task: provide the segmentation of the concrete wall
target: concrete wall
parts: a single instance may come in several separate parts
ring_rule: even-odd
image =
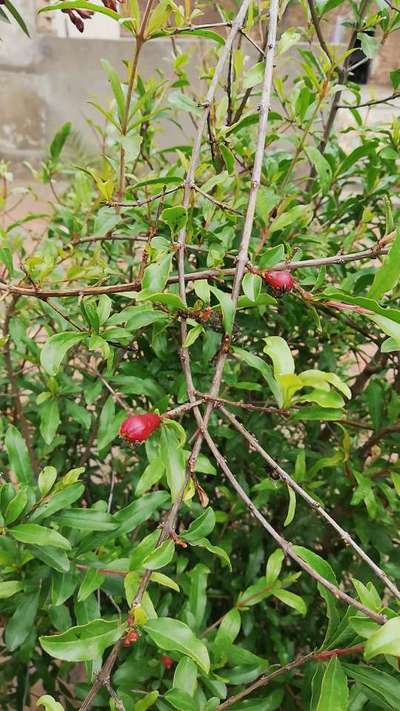
[[[106,103],[111,94],[100,64],[101,58],[107,58],[122,75],[124,71],[123,60],[130,58],[132,51],[132,39],[113,39],[61,38],[45,32],[38,32],[35,14],[36,0],[16,0],[32,32],[32,39],[27,39],[15,24],[7,25],[1,23],[0,62],[0,157],[17,163],[26,160],[33,162],[40,160],[49,141],[63,123],[70,120],[88,147],[94,146],[96,140],[93,131],[87,124],[86,117],[99,121],[100,115],[87,103],[90,99]],[[169,40],[159,39],[146,44],[141,55],[140,72],[147,77],[160,69],[169,77],[172,48]],[[190,38],[182,38],[178,44],[191,53],[192,57],[188,65],[191,84],[198,96],[204,95],[205,87],[199,79],[202,56],[208,45],[197,39],[195,43]],[[172,145],[192,136],[193,128],[185,114],[180,113],[179,118],[184,134],[172,123],[164,124],[164,134],[160,139],[161,145]],[[293,48],[292,55],[284,55],[278,62],[277,72],[294,77],[298,66]],[[252,45],[244,45],[249,56],[249,67],[258,59]],[[367,99],[375,97],[373,88],[368,87],[362,92]],[[293,15],[284,19],[289,24],[295,19]],[[384,93],[391,93],[385,86]]]

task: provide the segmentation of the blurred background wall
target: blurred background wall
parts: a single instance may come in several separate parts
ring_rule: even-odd
[[[89,148],[95,142],[94,132],[87,121],[88,117],[97,120],[96,113],[88,103],[88,99],[103,102],[111,96],[100,65],[101,58],[107,58],[119,72],[122,68],[121,61],[130,57],[132,41],[118,23],[98,14],[85,24],[85,33],[81,35],[62,12],[37,15],[37,9],[45,4],[43,0],[14,0],[29,27],[32,39],[26,38],[16,24],[1,24],[0,61],[0,158],[11,160],[17,167],[23,159],[35,163],[41,158],[49,141],[59,127],[66,121],[71,121],[77,133]],[[363,94],[367,99],[390,95],[389,74],[399,63],[398,33],[393,33],[371,66],[368,82],[363,89]],[[168,60],[172,51],[170,40],[159,39],[145,46],[141,61],[141,70],[146,76],[160,69],[168,73]],[[326,40],[340,44],[346,42],[343,9],[329,13],[329,20],[321,23]],[[193,51],[193,58],[189,66],[189,73],[194,86],[199,84],[198,71],[204,46],[201,40],[182,39],[178,44]],[[304,15],[298,0],[292,0],[286,10],[281,29],[297,28],[304,23]],[[393,107],[381,105],[365,113],[372,122],[384,120],[393,113]],[[210,2],[210,8],[197,22],[221,21]],[[279,72],[292,73],[290,53],[280,60]],[[249,55],[249,66],[257,60],[257,56],[250,44],[246,50]],[[174,129],[169,126],[166,139],[170,143],[179,136],[173,137]],[[182,127],[190,132],[190,121]]]

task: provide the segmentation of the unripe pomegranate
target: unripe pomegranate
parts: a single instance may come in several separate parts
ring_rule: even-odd
[[[164,655],[162,655],[161,658],[161,662],[165,669],[170,669],[174,664],[174,660],[168,656]]]
[[[264,280],[269,286],[275,290],[279,291],[284,292],[292,290],[295,282],[292,275],[290,271],[271,271],[265,270],[262,276]]]
[[[120,428],[120,436],[129,442],[143,442],[161,425],[161,418],[159,415],[152,413],[144,413],[146,414],[134,415],[130,415],[125,419]]]

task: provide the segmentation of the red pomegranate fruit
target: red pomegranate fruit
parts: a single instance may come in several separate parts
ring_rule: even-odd
[[[293,289],[295,283],[291,272],[282,270],[283,271],[270,271],[266,270],[262,275],[264,280],[272,289],[283,292],[289,291]]]
[[[120,428],[120,436],[127,441],[132,443],[145,441],[161,424],[161,418],[159,415],[152,413],[144,413],[146,414],[134,415],[129,415],[123,422]]]

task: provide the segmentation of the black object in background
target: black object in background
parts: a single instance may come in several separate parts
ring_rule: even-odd
[[[357,38],[355,42],[355,50],[349,58],[350,76],[351,81],[360,85],[364,85],[368,83],[371,66],[371,59],[367,59],[361,48],[361,41]],[[375,31],[376,30],[369,30],[364,33],[374,37]],[[358,66],[355,65],[359,64],[363,60],[367,60]],[[351,69],[354,65],[355,69]]]

